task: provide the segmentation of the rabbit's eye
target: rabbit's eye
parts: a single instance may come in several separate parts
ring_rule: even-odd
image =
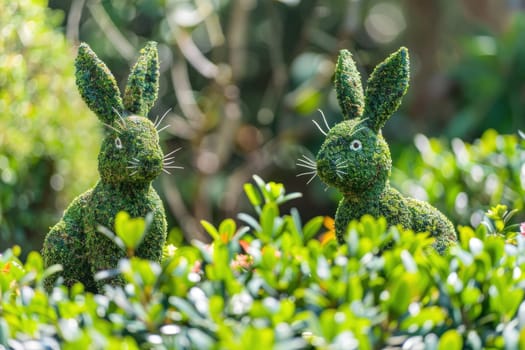
[[[356,151],[361,149],[362,148],[362,144],[361,141],[356,139],[357,140],[353,140],[350,145],[351,150]]]
[[[116,137],[115,141],[115,145],[117,149],[121,149],[122,147],[122,143],[119,137]]]

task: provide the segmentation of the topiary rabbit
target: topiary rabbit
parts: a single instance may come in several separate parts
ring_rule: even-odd
[[[435,239],[434,248],[442,254],[456,239],[455,231],[451,222],[439,211],[427,203],[411,198],[404,197],[388,183],[392,165],[389,148],[381,133],[381,129],[389,117],[397,110],[408,87],[409,75],[409,58],[407,49],[402,47],[377,66],[368,80],[366,91],[363,95],[360,76],[350,53],[347,49],[341,51],[336,65],[335,78],[336,95],[343,113],[344,120],[330,129],[325,119],[325,124],[329,130],[325,132],[316,124],[326,136],[315,163],[307,158],[300,160],[298,164],[310,169],[306,174],[318,175],[323,182],[336,188],[343,193],[343,198],[340,202],[335,216],[336,236],[341,243],[350,220],[359,219],[367,213],[377,217],[384,216],[390,225],[399,225],[417,232],[430,232]]]
[[[114,218],[119,211],[126,211],[133,217],[144,217],[151,212],[153,218],[142,242],[136,250],[136,256],[160,262],[166,238],[166,218],[162,202],[150,183],[163,171],[170,172],[165,168],[174,168],[171,153],[164,155],[159,145],[158,126],[161,121],[153,123],[145,117],[157,98],[159,79],[158,55],[155,42],[149,42],[141,51],[137,62],[132,69],[128,80],[123,99],[112,74],[107,67],[85,43],[80,45],[75,64],[77,85],[83,99],[107,129],[98,158],[98,167],[100,179],[95,186],[73,200],[58,223],[47,234],[43,248],[43,258],[46,267],[55,264],[63,265],[62,275],[65,285],[70,286],[76,282],[82,282],[87,290],[94,291],[100,290],[105,281],[95,282],[94,274],[102,270],[114,269],[125,253],[98,229],[99,225],[112,229],[114,225]],[[54,275],[45,281],[46,288],[50,290],[58,276]],[[112,285],[121,283],[119,277],[108,280]]]

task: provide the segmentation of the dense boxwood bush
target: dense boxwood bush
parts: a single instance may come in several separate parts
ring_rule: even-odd
[[[44,1],[18,1],[0,0],[0,115],[0,241],[21,244],[28,248],[39,249],[45,233],[60,215],[67,202],[95,181],[97,172],[96,158],[99,141],[98,126],[96,119],[83,104],[75,87],[73,60],[74,55],[64,37],[56,28],[61,19],[60,13],[46,9]]]
[[[58,284],[48,296],[44,291],[41,281],[58,267],[52,267],[44,272],[40,255],[33,251],[23,264],[19,259],[20,249],[16,247],[3,252],[0,258],[0,346],[17,348],[40,342],[50,348],[85,348],[90,344],[96,348],[197,349],[346,349],[409,348],[446,349],[517,348],[525,346],[525,276],[522,272],[525,262],[525,239],[519,234],[512,244],[499,237],[506,227],[496,223],[507,214],[502,206],[492,210],[488,220],[498,229],[459,227],[460,242],[442,257],[430,247],[431,239],[425,235],[386,226],[385,220],[366,217],[349,225],[345,244],[336,244],[330,220],[320,216],[302,224],[299,212],[281,213],[280,205],[301,195],[295,193],[286,194],[282,184],[264,182],[257,177],[255,183],[244,186],[256,214],[240,214],[238,219],[247,225],[239,228],[234,220],[226,219],[217,227],[207,222],[202,223],[214,241],[209,246],[195,241],[192,246],[166,247],[164,262],[159,264],[135,258],[132,250],[141,239],[143,225],[122,214],[113,239],[121,246],[127,246],[128,258],[121,261],[118,270],[100,273],[97,277],[102,279],[121,272],[128,284],[122,288],[107,287],[103,294],[84,293],[80,283],[69,290]]]

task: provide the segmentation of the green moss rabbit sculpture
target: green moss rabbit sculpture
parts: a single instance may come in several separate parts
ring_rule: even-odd
[[[171,154],[164,155],[159,145],[158,126],[145,117],[157,98],[159,79],[158,55],[155,42],[149,42],[141,51],[137,62],[132,69],[122,98],[114,77],[107,67],[85,43],[80,45],[76,62],[76,82],[82,98],[106,128],[98,159],[99,180],[94,187],[74,199],[65,212],[62,218],[47,234],[42,251],[45,265],[61,264],[63,268],[61,274],[65,285],[70,286],[76,282],[82,282],[88,291],[99,291],[104,283],[121,284],[119,277],[108,280],[95,282],[93,275],[97,272],[116,268],[120,260],[126,253],[98,230],[99,225],[113,230],[115,216],[120,211],[126,211],[133,217],[144,217],[149,213],[153,213],[153,220],[136,252],[136,256],[160,262],[166,238],[166,220],[163,205],[151,183],[162,171],[169,172],[164,168],[174,168]],[[46,289],[51,289],[58,276],[54,275],[45,281]]]
[[[343,241],[344,233],[349,222],[354,219],[359,219],[366,214],[385,217],[390,225],[400,225],[416,232],[430,232],[435,239],[434,248],[442,254],[456,239],[455,229],[449,220],[439,211],[427,203],[411,198],[404,197],[388,184],[392,165],[389,148],[381,133],[381,129],[389,117],[397,110],[408,87],[409,75],[409,58],[407,49],[403,47],[388,57],[375,68],[368,81],[364,94],[360,76],[349,51],[341,50],[336,67],[335,76],[336,95],[343,113],[343,121],[326,131],[326,138],[319,151],[315,162],[306,160],[301,163],[312,170],[306,174],[318,174],[323,183],[334,187],[343,193],[343,198],[339,204],[335,217],[336,234],[339,241]]]

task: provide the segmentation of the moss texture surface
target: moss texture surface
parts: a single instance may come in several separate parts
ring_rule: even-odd
[[[323,182],[336,188],[343,193],[343,198],[339,204],[335,217],[336,233],[338,240],[342,242],[346,228],[351,220],[359,219],[366,214],[385,217],[390,225],[399,225],[417,232],[429,232],[436,238],[434,246],[441,254],[456,241],[456,233],[452,224],[442,213],[427,203],[403,196],[389,184],[392,163],[389,148],[381,133],[381,129],[391,115],[397,110],[408,87],[409,75],[409,57],[407,49],[403,47],[391,55],[376,67],[367,83],[366,92],[362,90],[361,79],[351,55],[346,49],[341,51],[336,65],[335,78],[336,94],[343,113],[343,121],[331,128],[317,156],[317,173]]]
[[[81,281],[89,291],[99,291],[105,283],[117,284],[121,283],[118,277],[109,280],[95,281],[94,274],[100,271],[115,269],[125,252],[99,231],[99,225],[113,230],[115,216],[120,211],[126,211],[133,217],[144,217],[149,213],[153,213],[153,220],[136,252],[137,256],[155,261],[161,261],[167,226],[164,209],[161,200],[150,183],[162,172],[164,156],[160,147],[158,133],[152,122],[145,117],[136,114],[146,115],[157,98],[159,69],[158,56],[155,43],[151,42],[140,53],[138,61],[132,69],[125,92],[124,103],[113,76],[107,67],[86,44],[81,44],[75,64],[77,83],[80,93],[86,103],[106,127],[106,133],[99,152],[98,165],[100,179],[94,187],[78,197],[69,205],[60,221],[49,231],[44,242],[43,255],[45,265],[61,264],[64,268],[60,275],[68,287]],[[46,287],[50,290],[58,276],[54,275],[45,281]]]

